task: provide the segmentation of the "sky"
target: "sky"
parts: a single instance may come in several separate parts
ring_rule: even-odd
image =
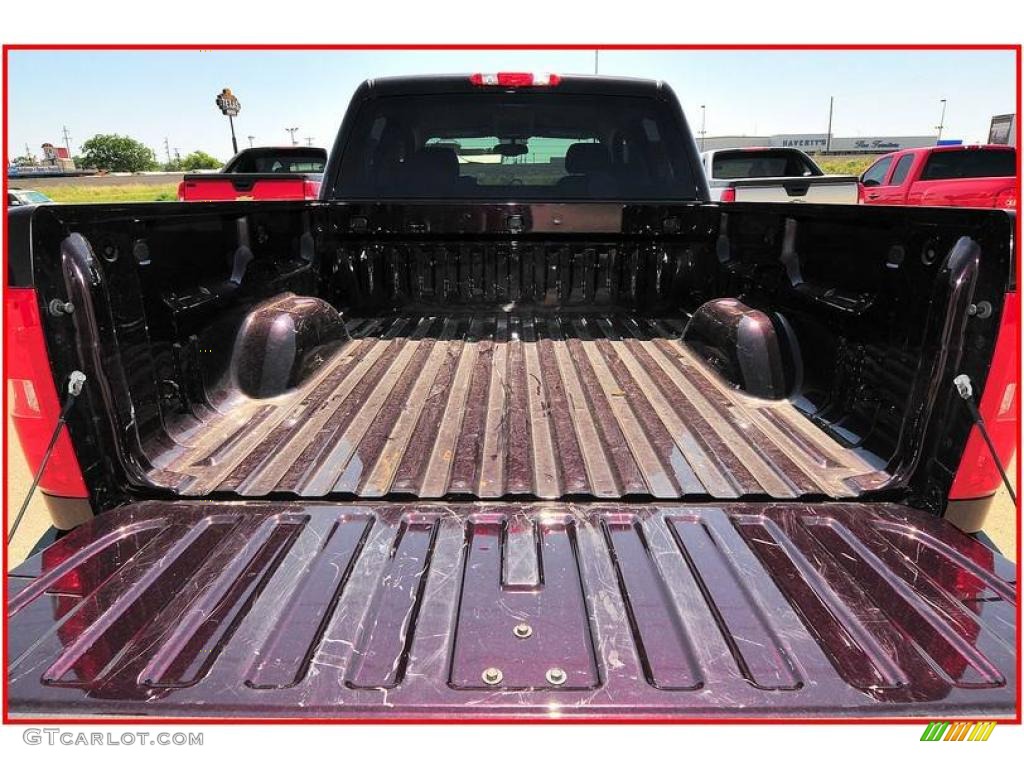
[[[9,159],[24,153],[27,144],[37,156],[41,143],[63,144],[62,128],[67,125],[74,154],[86,139],[101,132],[131,135],[154,149],[160,162],[166,160],[164,139],[183,156],[197,148],[225,161],[231,154],[229,125],[214,104],[215,95],[229,86],[243,105],[235,126],[240,148],[253,136],[255,145],[289,144],[288,127],[298,127],[297,140],[330,148],[352,93],[362,80],[377,76],[425,73],[524,71],[593,74],[593,51],[10,51],[9,56]],[[991,116],[1015,109],[1015,62],[1011,51],[602,51],[598,58],[599,73],[663,79],[676,91],[695,133],[700,129],[701,105],[706,105],[707,136],[826,132],[829,98],[834,96],[833,136],[930,135],[940,119],[941,99],[948,100],[942,136],[976,144],[986,139]]]

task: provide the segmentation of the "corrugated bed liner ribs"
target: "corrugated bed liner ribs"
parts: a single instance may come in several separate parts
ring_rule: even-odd
[[[343,495],[372,498],[398,494],[427,499],[457,496],[485,499],[518,496],[552,499],[570,497],[736,498],[743,496],[784,499],[812,495],[846,499],[886,482],[887,476],[817,428],[789,402],[757,399],[733,388],[679,341],[679,322],[624,315],[469,313],[462,315],[402,316],[351,321],[350,340],[297,389],[272,399],[234,399],[179,439],[176,449],[163,455],[150,479],[186,495],[202,496],[217,491],[257,497],[275,492],[307,497]]]

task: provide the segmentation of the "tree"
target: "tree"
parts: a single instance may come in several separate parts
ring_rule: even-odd
[[[158,167],[155,154],[152,149],[129,137],[116,134],[98,134],[87,140],[82,146],[83,153],[82,162],[87,167],[116,172],[135,172],[154,169]]]
[[[180,169],[186,171],[191,171],[209,169],[218,169],[223,165],[220,161],[208,154],[200,150],[196,150],[183,157],[180,163]]]

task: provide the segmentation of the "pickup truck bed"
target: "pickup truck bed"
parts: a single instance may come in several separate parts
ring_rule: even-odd
[[[23,714],[284,717],[562,717],[939,716],[948,711],[980,715],[1012,712],[1015,694],[1013,565],[942,521],[892,504],[782,502],[774,504],[474,503],[378,503],[149,501],[103,515],[15,570],[10,581],[10,699]],[[500,684],[484,682],[492,667],[500,672]]]
[[[1014,568],[942,518],[955,481],[985,497],[997,478],[953,380],[969,375],[998,438],[1011,434],[1017,396],[1014,219],[1005,211],[708,202],[691,135],[671,91],[652,81],[502,75],[376,80],[360,88],[334,148],[320,200],[37,207],[12,212],[6,320],[21,354],[11,359],[12,418],[42,456],[72,371],[86,376],[40,487],[97,513],[9,576],[8,700],[14,714],[381,718],[941,717],[1012,714],[1018,696]]]
[[[338,492],[373,498],[399,492],[429,499],[458,494],[487,498],[526,494],[547,500],[577,493],[603,498],[645,495],[660,498],[700,495],[726,499],[748,494],[787,499],[806,493],[845,498],[883,484],[887,476],[816,428],[789,402],[754,398],[728,385],[679,340],[683,321],[621,314],[537,314],[476,312],[458,314],[402,315],[350,320],[349,339],[299,388],[273,400],[249,398],[234,390],[218,392],[216,406],[181,428],[173,448],[153,455],[150,479],[191,497],[226,491],[254,497],[282,491],[309,498]]]
[[[905,423],[851,419],[881,384],[918,405],[944,359],[917,333],[946,334],[932,307],[965,311],[963,285],[1001,285],[1008,222],[1000,212],[768,207],[621,209],[558,206],[557,215],[596,231],[520,240],[514,249],[465,231],[461,245],[401,232],[402,221],[438,231],[448,209],[239,204],[233,209],[182,206],[125,210],[102,222],[89,210],[37,209],[37,254],[59,249],[68,292],[80,309],[68,320],[46,320],[76,340],[53,349],[80,350],[112,430],[73,412],[71,428],[110,448],[82,458],[99,490],[134,496],[75,531],[11,574],[9,699],[18,713],[355,717],[484,717],[893,716],[1012,713],[1016,688],[1013,566],[927,511],[884,501],[904,498],[909,446],[921,441]],[[737,373],[719,359],[741,335],[716,338],[739,303],[705,300],[738,276],[778,287],[773,305],[794,318],[816,312],[838,333],[872,337],[884,366],[857,347],[855,365],[804,358],[801,396],[755,396],[727,377]],[[905,261],[906,281],[889,281],[891,248],[873,248],[856,269],[843,252],[892,231],[898,215],[932,223],[902,238],[911,254],[934,242],[949,252],[938,264]],[[137,254],[120,233],[141,219],[151,257],[133,294],[107,286],[131,284],[138,264],[102,258],[77,231]],[[475,222],[521,217],[542,229],[552,208],[467,208]],[[302,254],[308,231],[343,232],[372,228],[320,244],[318,283]],[[777,250],[800,226],[802,280],[794,284]],[[242,241],[257,252],[239,285],[223,278],[238,266],[222,256]],[[147,274],[158,258],[195,260],[175,283]],[[637,215],[692,234],[659,240]],[[700,262],[728,276],[702,283]],[[149,344],[137,336],[142,311],[148,315]],[[931,295],[901,293],[927,279]],[[980,278],[978,249],[991,256]]]

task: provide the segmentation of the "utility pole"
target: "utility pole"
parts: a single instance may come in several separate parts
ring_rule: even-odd
[[[174,154],[175,162],[180,164],[181,160],[180,153],[178,148],[174,148]]]
[[[62,130],[65,146],[68,152],[69,160],[72,154],[70,145],[70,141],[71,137],[68,130],[67,126],[62,126]]]
[[[166,136],[164,140],[165,151],[167,159],[167,163],[170,164],[171,162],[171,156],[168,138]]]
[[[249,143],[249,147],[253,149],[253,144],[255,137],[256,136],[250,135],[248,136],[247,136]]]
[[[828,123],[826,142],[826,153],[830,151],[832,134],[833,107],[834,103],[834,97],[830,97]]]
[[[313,145],[313,137],[306,137],[305,139],[307,146],[312,147]]]
[[[936,143],[941,142],[942,133],[944,126],[944,119],[946,111],[947,101],[946,99],[940,99],[941,107],[941,111],[939,124],[936,126],[937,132]]]
[[[701,151],[703,152],[705,148],[706,126],[706,105],[702,104],[701,107],[701,112],[702,116],[701,121],[701,127],[700,134],[701,138],[700,147]]]
[[[299,127],[293,127],[291,128],[285,128],[286,132],[290,133],[292,147],[299,145],[295,138],[295,134],[299,129]]]

